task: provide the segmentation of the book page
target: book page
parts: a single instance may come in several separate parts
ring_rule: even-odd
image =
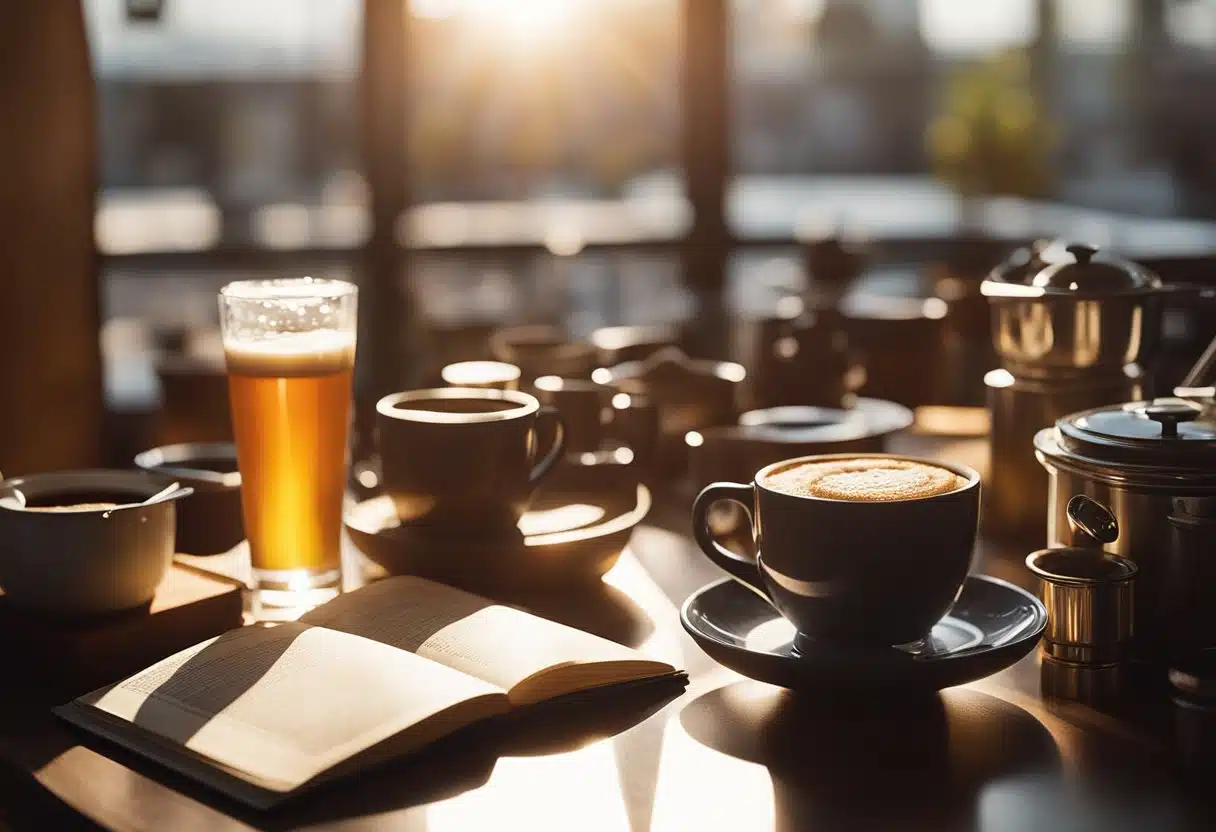
[[[376,582],[310,611],[301,621],[358,635],[422,656],[509,691],[513,702],[526,703],[568,692],[550,684],[521,691],[518,686],[532,677],[572,667],[598,667],[598,672],[581,671],[569,676],[571,690],[674,672],[670,665],[650,660],[633,650],[594,635],[512,608],[448,586],[406,575]]]
[[[169,747],[178,745],[266,788],[281,791],[294,789],[327,769],[396,734],[446,719],[445,730],[422,730],[428,739],[508,708],[503,692],[484,682],[422,658],[340,632],[290,622],[274,628],[244,627],[187,649],[110,688],[82,697],[81,701],[154,734]],[[130,742],[132,749],[157,756],[137,742]]]

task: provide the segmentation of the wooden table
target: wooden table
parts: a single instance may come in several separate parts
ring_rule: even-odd
[[[690,683],[683,693],[660,692],[647,701],[623,696],[583,712],[537,713],[504,730],[465,735],[354,781],[312,794],[272,815],[254,814],[139,760],[87,740],[54,722],[37,696],[21,694],[20,668],[11,668],[0,697],[0,826],[140,830],[211,830],[314,827],[442,832],[489,829],[570,830],[818,830],[822,829],[1129,830],[1214,829],[1216,822],[1206,791],[1178,771],[1174,706],[1162,690],[1143,691],[1105,710],[1042,697],[1037,654],[993,677],[913,703],[894,694],[882,704],[812,700],[742,678],[709,660],[682,631],[677,616],[683,598],[720,575],[676,529],[685,527],[684,506],[658,506],[651,525],[639,529],[630,549],[598,589],[530,602],[539,613],[649,651],[688,670]],[[1028,585],[1020,554],[981,545],[980,570]]]

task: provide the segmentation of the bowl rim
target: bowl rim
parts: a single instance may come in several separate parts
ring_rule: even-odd
[[[172,501],[162,501],[146,506],[141,501],[117,505],[111,508],[69,512],[33,512],[8,503],[13,491],[28,492],[32,486],[39,489],[39,493],[44,493],[74,488],[109,488],[143,495],[143,500],[154,495],[172,481],[163,474],[143,470],[121,469],[70,469],[62,471],[43,472],[13,477],[0,481],[0,514],[19,515],[29,517],[86,517],[104,514],[109,515],[141,508],[151,509],[161,505],[172,505]]]
[[[208,459],[229,458],[236,464],[237,456],[235,442],[184,442],[154,447],[141,452],[134,457],[133,462],[140,471],[173,478],[191,480],[192,484],[203,483],[235,489],[241,487],[242,481],[239,470],[228,472],[219,472],[211,469],[195,467],[191,464],[191,457]]]

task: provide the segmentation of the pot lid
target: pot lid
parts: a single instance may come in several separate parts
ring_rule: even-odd
[[[1058,296],[1074,298],[1089,298],[1157,291],[1163,283],[1156,274],[1136,263],[1120,258],[1087,244],[1057,241],[1018,252],[994,271],[981,287],[984,295],[1026,297]]]
[[[1075,454],[1108,463],[1163,467],[1181,471],[1196,470],[1210,474],[1216,467],[1216,424],[1198,421],[1202,411],[1198,405],[1183,399],[1165,398],[1151,401],[1103,407],[1070,415],[1057,422],[1060,447]]]
[[[1138,264],[1099,251],[1097,247],[1085,244],[1071,244],[1064,249],[1071,258],[1064,258],[1051,263],[1034,275],[1030,281],[1031,286],[1043,288],[1053,293],[1067,293],[1071,295],[1093,295],[1116,294],[1154,290],[1161,287],[1161,279]]]

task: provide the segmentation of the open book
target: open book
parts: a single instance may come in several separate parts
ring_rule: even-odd
[[[318,607],[296,622],[273,627],[243,627],[184,650],[121,682],[93,692],[55,710],[60,717],[254,806],[269,807],[295,791],[404,755],[466,725],[517,708],[602,686],[674,675],[675,668],[610,641],[444,585],[411,576],[380,581]]]

